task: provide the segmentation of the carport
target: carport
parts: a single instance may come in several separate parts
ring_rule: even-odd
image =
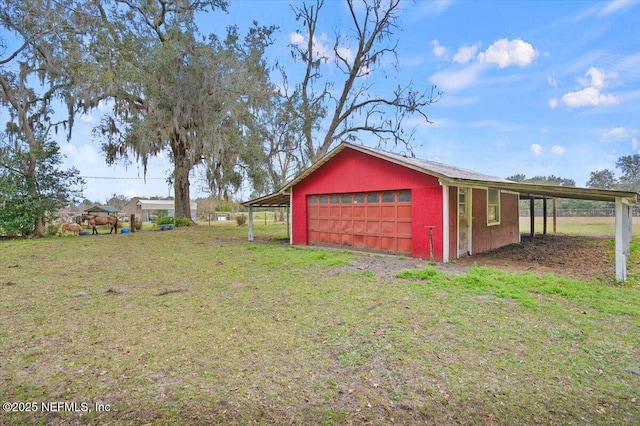
[[[543,232],[546,233],[547,216],[546,202],[551,199],[554,204],[556,199],[561,198],[594,201],[603,201],[615,203],[615,252],[616,280],[625,282],[627,274],[627,258],[629,254],[632,235],[632,206],[640,202],[640,194],[636,192],[561,186],[514,182],[491,183],[491,185],[499,189],[518,193],[520,200],[530,200],[530,210],[531,232],[533,236],[535,227],[534,203],[535,199],[542,199],[544,204]],[[485,184],[484,182],[476,182],[466,179],[463,183],[471,186]],[[447,184],[461,184],[459,180]]]
[[[274,193],[242,203],[242,205],[248,208],[248,241],[254,241],[254,232],[253,227],[254,221],[253,214],[254,208],[259,208],[263,207],[270,208],[287,208],[286,220],[287,226],[287,236],[291,239],[290,209],[291,201],[290,193],[286,191],[282,190],[279,192]]]

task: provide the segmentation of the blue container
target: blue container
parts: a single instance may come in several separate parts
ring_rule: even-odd
[[[78,234],[81,236],[86,236],[90,234],[86,231],[83,231]]]
[[[121,229],[121,234],[128,234],[130,233],[130,229],[126,228],[125,229]]]

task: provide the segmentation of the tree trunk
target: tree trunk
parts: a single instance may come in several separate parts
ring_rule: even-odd
[[[40,145],[35,140],[30,128],[26,133],[28,137],[30,148],[27,169],[25,175],[25,179],[28,191],[32,201],[40,200],[36,180],[36,175],[37,159],[36,152]],[[45,219],[42,214],[38,214],[34,222],[34,230],[32,236],[39,237],[43,237],[45,232]],[[38,212],[40,212],[40,206],[38,202]]]
[[[188,153],[183,143],[175,141],[172,145],[174,160],[174,181],[175,207],[174,218],[187,218],[192,221],[190,207],[190,188],[189,175],[191,168],[191,161],[188,157]]]

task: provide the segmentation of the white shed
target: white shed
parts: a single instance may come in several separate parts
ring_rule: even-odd
[[[175,200],[161,200],[139,199],[136,205],[136,215],[139,215],[143,221],[150,221],[153,214],[157,214],[158,211],[167,211],[169,217],[173,217],[175,214]],[[196,220],[197,206],[196,202],[190,202],[190,209],[191,219],[195,221]]]

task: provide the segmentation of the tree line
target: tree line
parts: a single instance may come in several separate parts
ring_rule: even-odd
[[[609,169],[598,170],[590,172],[590,176],[585,186],[589,188],[600,189],[604,189],[640,192],[640,154],[633,154],[619,157],[615,164],[620,174],[616,178],[616,171]],[[562,186],[576,186],[575,180],[560,177],[552,175],[548,176],[535,176],[531,178],[527,178],[525,174],[518,174],[507,177],[506,179],[518,182],[548,184]]]
[[[300,26],[290,48],[293,67],[266,55],[279,28],[252,21],[244,33],[236,26],[208,33],[217,25],[209,25],[207,33],[198,24],[204,16],[211,22],[231,7],[227,0],[22,0],[0,0],[0,102],[9,117],[0,139],[0,232],[21,235],[43,235],[45,223],[56,209],[82,198],[83,181],[77,169],[61,170],[62,158],[54,136],[61,132],[71,141],[76,116],[107,108],[93,131],[107,163],[141,162],[145,175],[149,159],[165,151],[174,165],[169,180],[173,184],[177,217],[189,218],[190,174],[199,167],[209,192],[223,198],[248,181],[256,194],[265,194],[277,188],[318,159],[340,140],[357,141],[369,134],[381,145],[391,143],[411,153],[412,130],[405,126],[406,119],[416,116],[430,124],[426,110],[442,96],[435,86],[415,87],[409,82],[388,93],[372,86],[370,76],[395,66],[401,0],[346,2],[351,20],[335,31],[333,45],[319,49],[320,27],[326,15],[323,0],[291,5],[290,11]]]

